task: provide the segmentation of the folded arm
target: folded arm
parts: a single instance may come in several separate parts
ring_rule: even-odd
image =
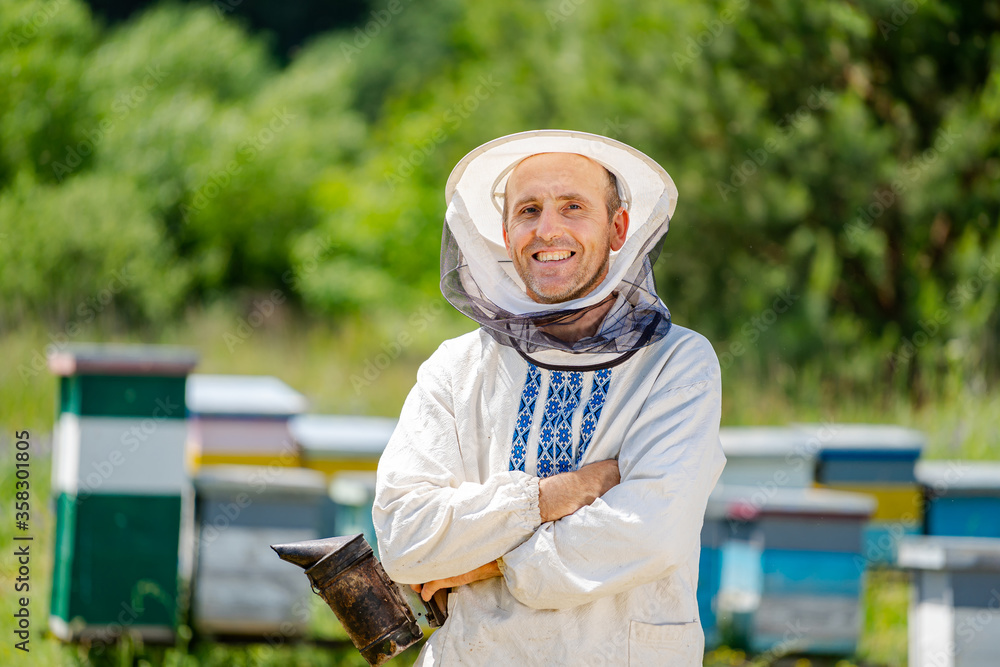
[[[575,471],[561,473],[539,481],[539,505],[542,522],[555,521],[575,512],[579,509],[592,503],[621,480],[617,460],[605,460],[586,465]],[[416,584],[411,585],[414,591],[420,594],[425,601],[430,599],[438,590],[467,584],[495,577],[502,576],[498,560],[493,560],[471,571],[455,576],[430,581],[422,585]]]
[[[531,537],[499,559],[499,566],[514,597],[531,608],[560,609],[590,602],[661,578],[696,555],[705,506],[724,463],[718,436],[720,412],[720,388],[717,377],[680,387],[654,389],[635,422],[627,431],[619,459],[622,481],[592,503],[555,522],[543,524]]]
[[[420,368],[416,385],[404,403],[398,426],[380,459],[373,516],[382,563],[390,577],[401,583],[416,584],[463,574],[494,560],[529,538],[541,523],[538,478],[519,471],[504,472],[491,476],[482,483],[468,481],[458,441],[447,354],[440,349]]]

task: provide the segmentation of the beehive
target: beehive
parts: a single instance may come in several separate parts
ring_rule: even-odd
[[[865,531],[863,556],[872,564],[890,565],[895,562],[896,547],[900,537],[921,533],[923,521],[923,503],[921,490],[914,473],[915,464],[925,445],[925,436],[919,431],[888,425],[831,424],[823,426],[805,425],[799,427],[821,442],[817,458],[816,485],[830,489],[869,494],[877,499],[877,507]]]
[[[326,484],[322,475],[310,470],[276,467],[219,465],[202,467],[195,479],[197,498],[197,558],[193,610],[194,627],[204,634],[279,637],[293,637],[304,633],[309,617],[310,591],[307,578],[275,557],[269,545],[317,539],[321,504],[326,495]]]
[[[304,466],[321,472],[331,477],[337,473],[348,471],[375,471],[380,457],[396,425],[396,420],[392,418],[337,415],[310,415],[294,417],[290,423],[291,435],[301,451]]]
[[[763,504],[732,501],[733,489],[728,488],[729,502],[727,509],[731,537],[723,547],[719,603],[720,612],[727,614],[732,624],[729,634],[737,637],[753,651],[758,652],[779,648],[789,652],[849,655],[854,652],[860,630],[860,597],[865,560],[861,558],[863,529],[874,509],[874,502],[869,496],[821,489],[777,489]]]
[[[727,513],[728,506],[723,487],[717,487],[708,501],[700,539],[699,578],[697,588],[697,601],[700,619],[705,635],[706,647],[714,647],[721,642],[717,609],[717,598],[720,588],[722,572],[723,550],[730,535],[730,525]]]
[[[720,429],[720,439],[727,461],[719,482],[726,486],[745,486],[766,489],[779,487],[786,488],[800,488],[813,486],[814,463],[819,442],[810,442],[810,438],[799,429],[780,427],[727,427]]]
[[[295,467],[301,463],[298,449],[291,438],[288,427],[290,418],[303,412],[307,406],[306,398],[278,379],[269,376],[219,375],[194,374],[188,382],[187,399],[190,412],[190,454],[195,468],[205,465],[257,465]]]
[[[976,461],[922,461],[917,464],[916,475],[923,491],[925,512],[924,519],[924,532],[929,535],[984,537],[1000,538],[1000,463]]]
[[[899,545],[898,566],[911,570],[913,582],[908,623],[910,667],[995,667],[1000,655],[1000,574],[1000,539],[934,536],[906,537]]]
[[[109,641],[122,632],[138,633],[145,641],[171,641],[179,616],[179,576],[185,574],[181,545],[182,531],[190,529],[190,481],[185,466],[186,414],[185,382],[198,357],[192,350],[159,346],[76,345],[49,355],[49,369],[59,377],[59,413],[54,433],[53,482],[56,522],[50,626],[55,635],[64,640],[90,636]]]
[[[333,534],[342,535],[362,534],[377,555],[378,549],[372,515],[372,508],[375,496],[376,476],[374,472],[361,471],[359,472],[342,472],[335,475],[329,487],[329,496],[334,505],[334,513]]]

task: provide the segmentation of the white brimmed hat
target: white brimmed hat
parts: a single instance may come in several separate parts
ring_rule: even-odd
[[[672,179],[662,167],[645,154],[619,141],[591,133],[563,130],[535,130],[508,135],[486,143],[467,154],[454,168],[446,184],[447,223],[463,251],[481,290],[496,304],[511,313],[531,314],[553,310],[551,304],[540,304],[530,299],[506,252],[502,234],[502,208],[507,179],[514,168],[526,158],[543,153],[572,153],[587,157],[602,165],[617,177],[620,199],[629,212],[630,222],[625,245],[611,256],[608,275],[600,286],[585,297],[561,304],[560,308],[577,309],[600,302],[612,292],[631,266],[649,245],[651,234],[664,235],[677,204],[677,190]]]

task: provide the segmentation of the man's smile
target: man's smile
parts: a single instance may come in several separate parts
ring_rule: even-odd
[[[558,262],[568,259],[577,253],[567,250],[547,250],[545,251],[540,251],[533,254],[534,259],[540,262],[546,263],[551,262]]]

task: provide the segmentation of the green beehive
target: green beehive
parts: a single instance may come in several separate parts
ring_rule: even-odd
[[[190,529],[191,484],[185,464],[186,423],[185,382],[198,357],[188,349],[157,346],[71,345],[49,356],[50,371],[60,376],[59,412],[53,439],[53,495],[56,513],[56,527],[50,626],[56,636],[67,641],[84,637],[108,641],[125,632],[136,633],[146,641],[171,641],[179,619],[179,577],[189,568],[181,557],[182,534]]]

